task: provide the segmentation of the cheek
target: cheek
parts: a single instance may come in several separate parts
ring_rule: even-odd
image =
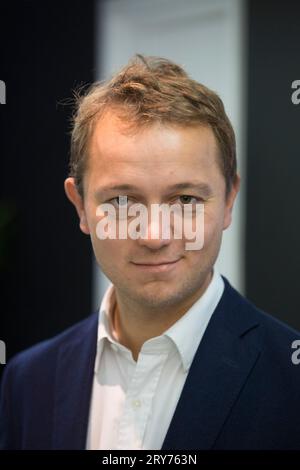
[[[115,264],[119,259],[121,262],[122,256],[121,251],[118,245],[116,240],[108,240],[110,239],[103,240],[99,240],[98,236],[92,235],[92,243],[94,252],[98,261],[112,260],[110,262]]]
[[[219,245],[223,230],[223,211],[219,210],[212,213],[206,213],[204,217],[204,248],[199,252],[207,250],[212,249],[217,245]]]
[[[199,269],[199,265],[203,268],[213,265],[220,249],[220,246],[222,238],[222,224],[219,219],[215,218],[209,218],[204,225],[204,243],[203,247],[199,250],[189,251],[185,251],[186,255],[188,264],[190,268],[195,269]]]
[[[111,274],[116,273],[121,271],[124,273],[126,270],[126,260],[128,259],[127,252],[128,252],[126,243],[124,243],[124,240],[109,240],[111,239],[100,240],[94,233],[91,238],[94,254],[98,263],[103,271],[107,274]]]

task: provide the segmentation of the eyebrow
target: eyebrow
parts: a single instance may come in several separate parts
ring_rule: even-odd
[[[179,183],[169,186],[168,185],[168,190],[172,191],[175,190],[182,190],[189,189],[196,190],[207,196],[207,197],[211,195],[213,191],[211,187],[207,184],[202,182],[181,182],[183,183]]]
[[[212,188],[208,184],[201,182],[182,182],[167,186],[166,192],[170,192],[178,190],[196,190],[200,192],[205,196],[208,197],[213,193]],[[137,192],[141,190],[137,186],[129,184],[119,184],[117,185],[108,186],[100,188],[96,191],[96,197],[104,194],[109,192],[118,191],[135,191]]]

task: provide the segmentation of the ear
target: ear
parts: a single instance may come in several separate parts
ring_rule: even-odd
[[[236,174],[232,187],[229,193],[226,198],[225,204],[224,221],[223,226],[223,230],[227,229],[230,225],[232,220],[232,211],[236,197],[238,193],[240,186],[240,175]]]
[[[72,177],[70,177],[65,180],[64,185],[65,192],[68,198],[75,207],[80,221],[80,228],[82,232],[86,234],[90,234],[90,232],[87,221],[83,200],[78,191],[75,183],[75,179]]]

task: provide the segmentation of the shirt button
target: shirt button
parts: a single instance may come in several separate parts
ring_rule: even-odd
[[[132,401],[132,406],[135,408],[139,408],[141,405],[141,401],[138,399]]]

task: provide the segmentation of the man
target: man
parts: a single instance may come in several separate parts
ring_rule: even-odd
[[[16,356],[6,368],[2,387],[1,448],[12,449],[300,449],[300,375],[291,359],[293,342],[300,334],[258,309],[236,292],[214,268],[224,230],[230,225],[232,211],[240,182],[237,174],[234,133],[219,96],[204,86],[190,79],[180,67],[168,60],[138,55],[107,83],[97,83],[79,100],[72,135],[70,176],[65,180],[65,192],[77,210],[81,230],[90,236],[97,261],[111,282],[98,312],[53,339],[44,342]],[[175,238],[175,219],[196,226],[201,214],[198,208],[204,211],[203,242],[197,249],[187,249],[187,233]],[[169,221],[171,236],[165,236],[161,219],[154,216],[154,205],[176,209]],[[149,219],[135,222],[135,232],[129,236],[129,225],[136,207],[148,210]],[[104,209],[110,206],[113,216],[106,217]]]

